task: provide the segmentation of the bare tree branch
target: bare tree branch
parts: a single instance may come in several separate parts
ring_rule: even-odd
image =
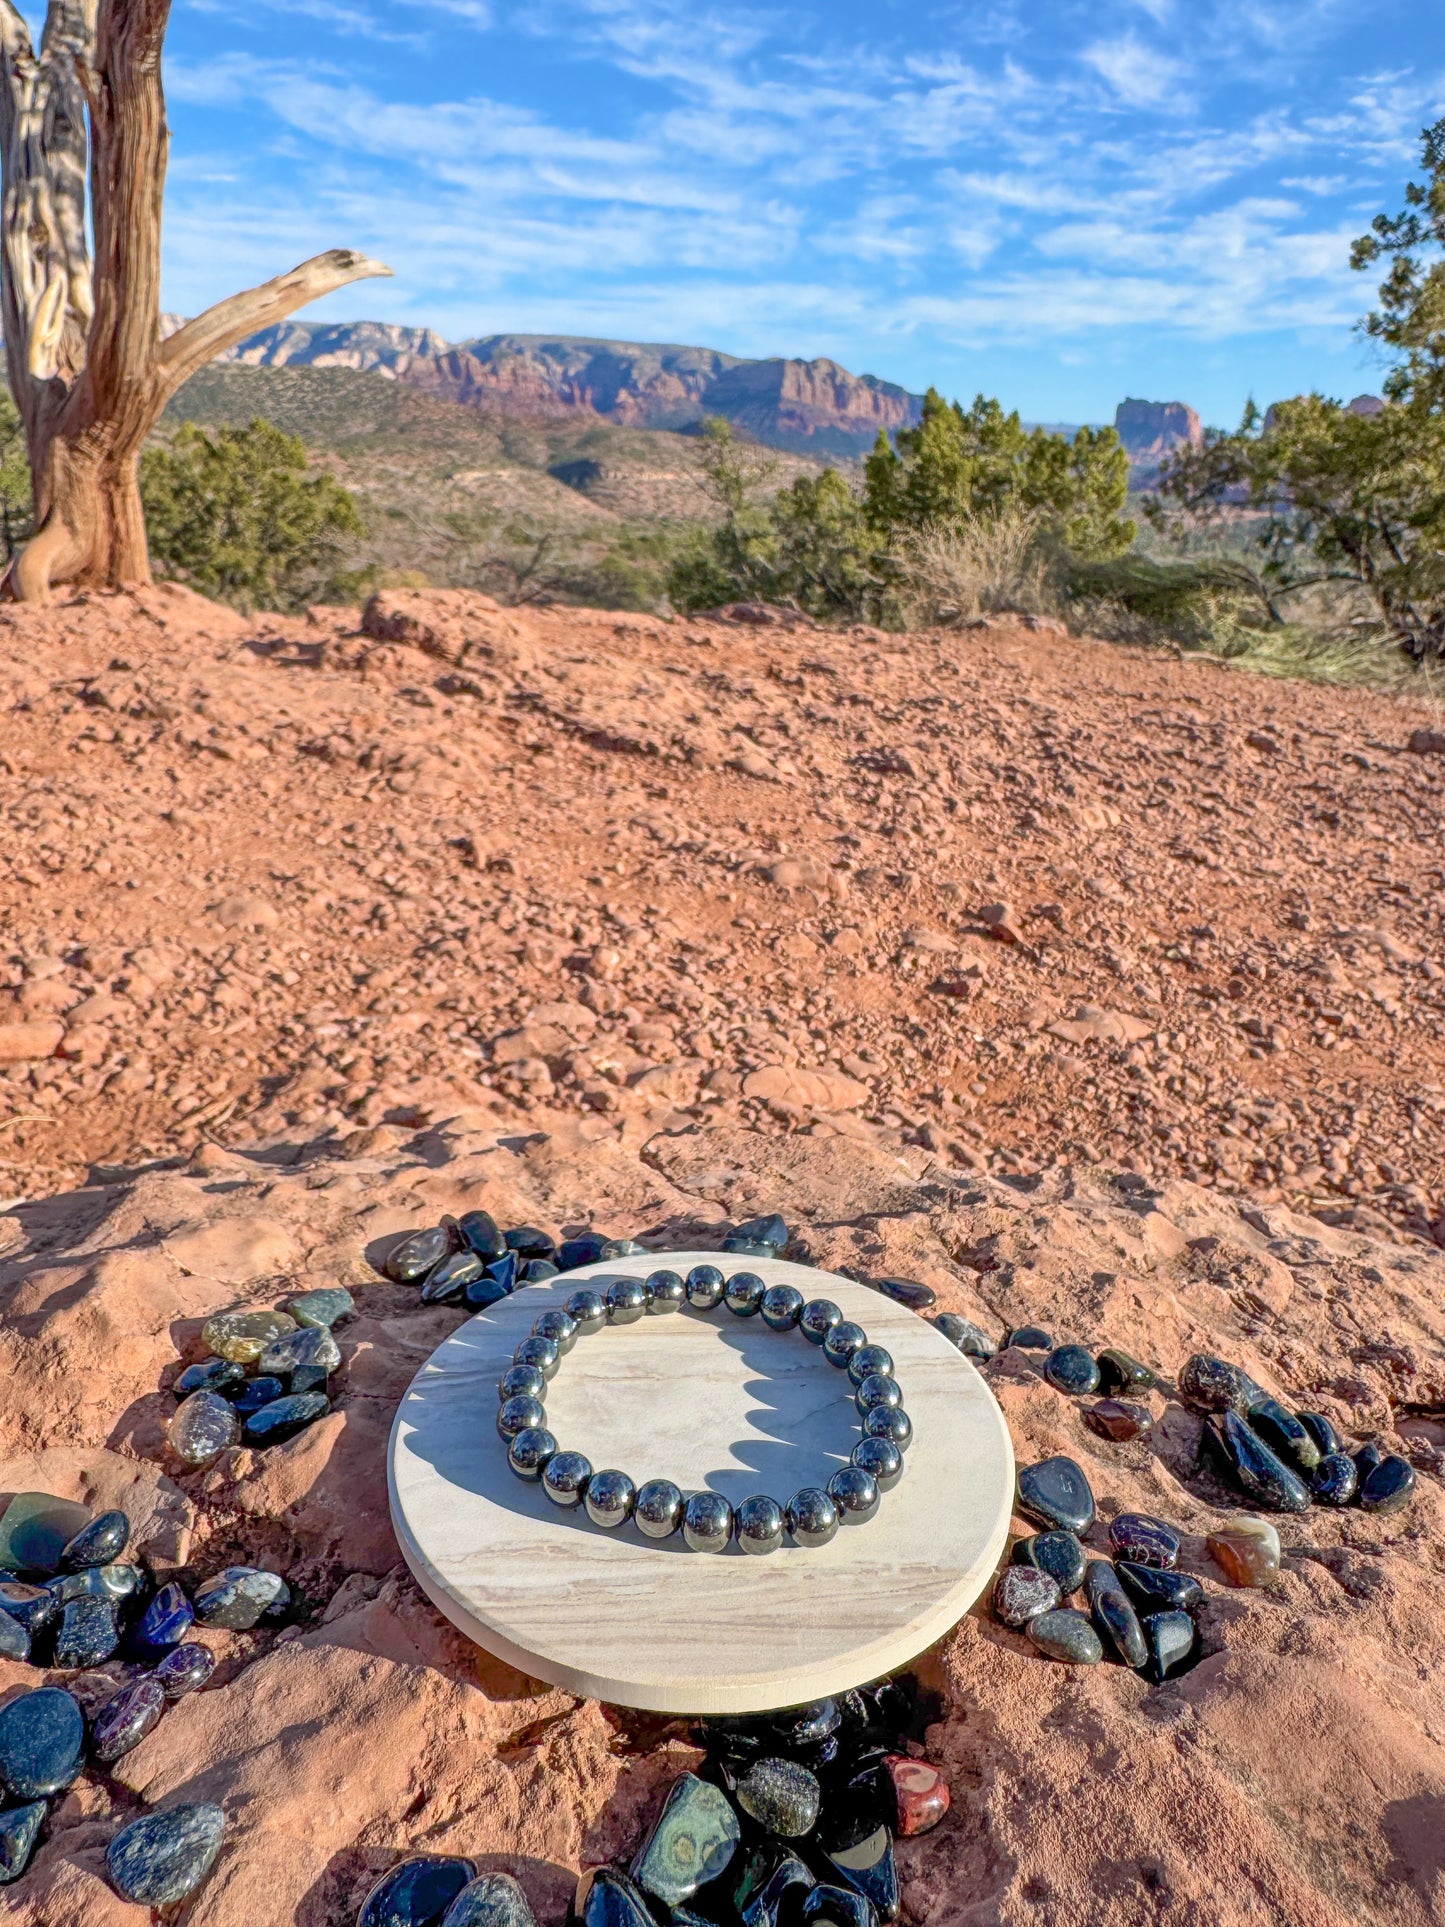
[[[277,322],[298,308],[358,279],[392,275],[391,269],[355,250],[336,249],[315,257],[264,284],[221,301],[194,318],[165,340],[159,349],[158,364],[167,389],[173,389],[206,362],[262,328]]]

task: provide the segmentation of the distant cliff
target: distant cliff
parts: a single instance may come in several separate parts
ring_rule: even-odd
[[[1176,449],[1186,446],[1197,449],[1203,446],[1204,432],[1200,417],[1193,408],[1182,402],[1155,402],[1128,397],[1117,406],[1115,428],[1132,464],[1139,468],[1156,468]]]

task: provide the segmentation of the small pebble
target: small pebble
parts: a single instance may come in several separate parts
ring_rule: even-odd
[[[1063,1345],[1052,1351],[1045,1362],[1044,1373],[1046,1380],[1057,1389],[1071,1396],[1084,1396],[1093,1393],[1100,1382],[1098,1366],[1087,1349],[1078,1345]]]
[[[1118,1515],[1109,1525],[1108,1532],[1111,1549],[1115,1555],[1143,1565],[1166,1569],[1176,1567],[1181,1547],[1180,1537],[1167,1523],[1150,1515],[1127,1512]]]
[[[730,1235],[737,1239],[769,1246],[776,1252],[781,1252],[789,1241],[789,1229],[781,1214],[775,1213],[752,1218],[737,1226]]]
[[[1323,1414],[1303,1411],[1298,1414],[1299,1421],[1314,1440],[1322,1457],[1345,1452],[1344,1444],[1330,1419]]]
[[[447,1255],[428,1275],[421,1291],[421,1303],[426,1304],[454,1303],[460,1300],[465,1290],[483,1278],[487,1272],[485,1261],[472,1251],[464,1249]],[[515,1267],[514,1256],[511,1261]]]
[[[117,1650],[120,1634],[114,1602],[106,1597],[82,1596],[71,1600],[64,1605],[54,1652],[54,1665],[61,1670],[83,1669],[101,1664]]]
[[[632,1860],[629,1873],[637,1885],[670,1908],[685,1902],[699,1887],[722,1876],[732,1860],[740,1838],[739,1820],[723,1790],[691,1773],[683,1773],[670,1787],[665,1803]]]
[[[215,1315],[202,1328],[202,1342],[217,1356],[242,1365],[252,1365],[271,1343],[296,1329],[296,1321],[286,1313],[268,1310],[236,1311]]]
[[[1006,1337],[1005,1346],[1035,1350],[1052,1351],[1055,1342],[1053,1336],[1045,1329],[1036,1325],[1025,1325],[1011,1330]]]
[[[317,1288],[299,1295],[287,1301],[286,1310],[302,1327],[331,1328],[336,1324],[354,1316],[356,1308],[351,1293],[342,1286]]]
[[[505,1873],[487,1872],[470,1881],[457,1895],[441,1918],[440,1927],[536,1927],[535,1918],[522,1887],[515,1879]]]
[[[1308,1509],[1310,1502],[1309,1490],[1299,1475],[1283,1462],[1233,1409],[1224,1412],[1220,1424],[1220,1436],[1239,1485],[1256,1500],[1272,1510],[1302,1512]]]
[[[895,1802],[894,1831],[898,1838],[912,1838],[929,1832],[944,1819],[951,1805],[950,1788],[941,1770],[925,1759],[895,1754],[884,1757],[883,1766],[891,1784]]]
[[[441,1226],[418,1232],[400,1241],[390,1252],[383,1265],[384,1275],[400,1284],[418,1284],[455,1248],[451,1227]]]
[[[921,1282],[896,1278],[881,1278],[870,1281],[873,1289],[909,1309],[920,1314],[936,1304],[936,1291]]]
[[[53,1591],[17,1580],[0,1581],[0,1609],[19,1624],[32,1636],[53,1621],[59,1614],[62,1603]]]
[[[451,1904],[478,1874],[474,1862],[457,1856],[417,1855],[408,1857],[389,1870],[370,1890],[357,1917],[357,1927],[435,1927]]]
[[[1091,1430],[1100,1436],[1115,1442],[1126,1442],[1134,1439],[1147,1437],[1152,1428],[1152,1418],[1147,1409],[1137,1404],[1113,1398],[1105,1398],[1084,1412],[1085,1422]]]
[[[151,1676],[162,1688],[168,1700],[177,1700],[202,1687],[214,1671],[217,1663],[215,1654],[208,1648],[198,1643],[188,1642],[175,1647],[162,1658]]]
[[[1101,1390],[1108,1396],[1116,1396],[1122,1393],[1137,1393],[1153,1389],[1158,1386],[1158,1376],[1153,1370],[1119,1348],[1109,1346],[1097,1354]]]
[[[482,1258],[489,1261],[501,1256],[507,1247],[501,1232],[491,1214],[482,1209],[474,1209],[462,1214],[457,1221],[457,1229],[467,1249]]]
[[[240,1439],[241,1424],[231,1403],[213,1391],[201,1390],[187,1397],[171,1417],[167,1431],[168,1441],[173,1452],[187,1464],[199,1465],[208,1463]]]
[[[1362,1510],[1377,1513],[1388,1513],[1401,1509],[1409,1503],[1415,1489],[1416,1475],[1413,1467],[1399,1455],[1390,1454],[1361,1479],[1357,1497]]]
[[[152,1907],[165,1907],[185,1899],[200,1886],[218,1855],[225,1832],[226,1818],[220,1806],[199,1803],[176,1806],[149,1813],[122,1828],[110,1842],[106,1852],[106,1868],[112,1885],[123,1898]]]
[[[248,1418],[243,1431],[248,1444],[267,1445],[288,1439],[329,1412],[331,1403],[324,1393],[308,1392],[288,1396],[268,1403]]]
[[[1177,1388],[1180,1401],[1199,1414],[1245,1413],[1253,1402],[1265,1396],[1261,1388],[1241,1368],[1206,1354],[1196,1353],[1188,1359],[1178,1375]]]
[[[1245,1416],[1247,1424],[1262,1437],[1267,1445],[1296,1470],[1308,1477],[1317,1467],[1322,1456],[1318,1445],[1309,1429],[1277,1399],[1270,1397],[1254,1402]]]
[[[26,1869],[47,1810],[45,1801],[35,1801],[0,1812],[0,1885],[8,1884],[19,1878]]]
[[[171,1582],[160,1588],[145,1610],[132,1636],[136,1649],[143,1654],[159,1656],[180,1643],[189,1631],[196,1617],[192,1603],[178,1583]]]
[[[1280,1570],[1281,1546],[1278,1533],[1270,1521],[1244,1515],[1232,1518],[1209,1533],[1206,1540],[1207,1549],[1231,1585],[1242,1588],[1258,1587],[1267,1584]]]
[[[20,1802],[47,1798],[72,1783],[82,1767],[86,1720],[74,1695],[60,1688],[46,1687],[20,1695],[0,1707],[0,1783]]]
[[[1060,1605],[1062,1596],[1058,1583],[1050,1574],[1031,1565],[1011,1565],[1001,1571],[995,1583],[992,1602],[995,1614],[1006,1625],[1020,1629],[1039,1614],[1051,1611]]]
[[[1147,1616],[1142,1623],[1147,1650],[1145,1676],[1155,1683],[1159,1683],[1181,1669],[1192,1656],[1198,1636],[1193,1622],[1187,1613],[1180,1611],[1166,1611]]]
[[[1019,1509],[1031,1518],[1047,1527],[1056,1527],[1082,1535],[1089,1530],[1095,1515],[1094,1498],[1086,1476],[1076,1462],[1066,1456],[1056,1456],[1026,1468],[1017,1476],[1017,1500]]]
[[[1015,1564],[1033,1566],[1047,1573],[1054,1579],[1065,1598],[1077,1591],[1083,1583],[1086,1564],[1084,1549],[1078,1537],[1070,1531],[1054,1530],[1022,1539],[1015,1543],[1011,1557]]]
[[[60,1555],[60,1571],[75,1572],[87,1568],[104,1566],[118,1560],[130,1540],[131,1522],[124,1511],[117,1509],[100,1514],[70,1540]]]
[[[937,1330],[964,1355],[984,1362],[997,1354],[998,1346],[976,1323],[958,1314],[944,1312],[936,1315],[932,1322]]]
[[[521,1263],[539,1260],[554,1261],[557,1254],[556,1241],[545,1230],[533,1225],[524,1225],[509,1229],[503,1233],[505,1249],[515,1252]]]
[[[153,1675],[145,1675],[134,1681],[105,1704],[95,1715],[92,1724],[92,1744],[95,1758],[108,1764],[130,1750],[157,1724],[167,1704],[167,1695],[164,1688]]]
[[[736,1791],[737,1802],[747,1814],[771,1833],[786,1838],[797,1838],[809,1833],[817,1822],[821,1799],[821,1790],[817,1777],[805,1767],[791,1760],[770,1758],[757,1761],[739,1781]]]
[[[186,1367],[174,1380],[170,1389],[178,1401],[197,1391],[206,1390],[228,1396],[245,1383],[244,1367],[232,1360],[212,1357]]]
[[[1042,1613],[1029,1622],[1026,1632],[1033,1644],[1048,1657],[1068,1664],[1093,1665],[1103,1661],[1103,1644],[1088,1616],[1074,1609],[1060,1608]]]
[[[559,1247],[558,1258],[559,1270],[568,1271],[600,1261],[606,1240],[600,1233],[587,1233],[564,1241]]]
[[[1310,1482],[1311,1494],[1316,1503],[1334,1507],[1342,1507],[1350,1504],[1355,1497],[1359,1486],[1359,1471],[1354,1460],[1345,1452],[1329,1452],[1322,1456]]]
[[[233,1408],[243,1424],[255,1412],[285,1395],[286,1388],[278,1377],[267,1375],[261,1375],[247,1382],[232,1401]]]
[[[23,1663],[30,1658],[31,1638],[25,1626],[0,1609],[0,1657]]]

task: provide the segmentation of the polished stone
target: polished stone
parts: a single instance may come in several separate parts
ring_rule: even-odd
[[[103,1566],[117,1561],[129,1542],[132,1528],[127,1514],[123,1510],[114,1509],[98,1515],[70,1539],[63,1548],[58,1562],[60,1571],[75,1572],[88,1568]]]
[[[1382,1462],[1385,1455],[1382,1447],[1372,1441],[1365,1444],[1352,1454],[1361,1481]]]
[[[486,1264],[486,1279],[493,1287],[504,1295],[510,1295],[515,1290],[520,1278],[521,1265],[517,1252],[508,1250]],[[469,1292],[478,1289],[483,1281],[478,1280],[475,1285],[467,1287]]]
[[[174,1453],[187,1464],[197,1465],[209,1463],[222,1451],[237,1443],[241,1434],[241,1423],[231,1402],[213,1392],[201,1391],[193,1394],[177,1407],[168,1425],[168,1441]]]
[[[1085,1424],[1098,1435],[1114,1442],[1127,1442],[1137,1438],[1146,1438],[1152,1429],[1152,1418],[1147,1409],[1139,1404],[1107,1397],[1084,1412]]]
[[[798,1927],[876,1927],[877,1917],[870,1901],[858,1891],[829,1883],[819,1883],[803,1899],[799,1913]]]
[[[0,1609],[22,1626],[32,1637],[58,1617],[62,1603],[53,1591],[17,1580],[0,1581]]]
[[[34,1801],[0,1812],[0,1885],[6,1885],[18,1879],[26,1869],[47,1811],[45,1801]]]
[[[1248,1424],[1285,1462],[1307,1477],[1315,1470],[1322,1455],[1318,1445],[1308,1428],[1276,1398],[1268,1397],[1252,1404],[1245,1417]]]
[[[1302,1411],[1296,1415],[1319,1449],[1322,1458],[1329,1455],[1343,1453],[1346,1447],[1332,1422],[1326,1415],[1316,1412]]]
[[[777,1746],[773,1750],[794,1754],[801,1750],[821,1747],[841,1729],[842,1711],[837,1698],[829,1697],[767,1717],[765,1724],[768,1731],[777,1737]]]
[[[705,1883],[721,1876],[731,1863],[740,1839],[739,1820],[721,1789],[687,1772],[674,1781],[663,1807],[631,1862],[630,1875],[640,1888],[668,1906],[680,1904]]]
[[[527,1262],[541,1260],[555,1262],[557,1251],[556,1241],[544,1230],[532,1224],[509,1228],[503,1235],[506,1248],[516,1253],[520,1261]]]
[[[725,1255],[772,1259],[777,1256],[776,1247],[761,1241],[744,1239],[733,1234],[724,1239],[722,1250]]]
[[[1416,1478],[1415,1470],[1402,1456],[1391,1454],[1385,1456],[1360,1482],[1356,1500],[1362,1510],[1375,1513],[1388,1513],[1401,1509],[1409,1503],[1414,1493]]]
[[[151,1676],[161,1687],[167,1700],[177,1700],[204,1686],[214,1672],[217,1662],[216,1655],[208,1648],[193,1641],[176,1646],[159,1662]]]
[[[535,1917],[523,1889],[513,1877],[501,1872],[488,1872],[477,1876],[460,1891],[441,1917],[440,1927],[536,1927]]]
[[[750,1219],[736,1226],[729,1235],[748,1242],[765,1244],[771,1247],[775,1253],[781,1254],[788,1243],[790,1235],[789,1228],[780,1214],[772,1213]]]
[[[716,1265],[704,1264],[695,1267],[689,1272],[685,1281],[685,1287],[688,1303],[695,1309],[702,1311],[714,1309],[722,1303],[727,1281],[722,1271]]]
[[[734,1891],[733,1903],[745,1927],[794,1927],[801,1899],[817,1884],[815,1876],[798,1856],[771,1843],[758,1848],[749,1857]]]
[[[807,1301],[799,1318],[799,1329],[808,1341],[817,1346],[824,1345],[830,1332],[844,1321],[840,1308],[832,1301],[820,1298]]]
[[[84,1596],[108,1599],[114,1603],[124,1600],[141,1591],[149,1579],[145,1569],[135,1564],[116,1562],[105,1566],[89,1567],[77,1572],[63,1574],[46,1582],[46,1589],[62,1604]]]
[[[1158,1683],[1184,1668],[1193,1655],[1197,1639],[1197,1631],[1191,1617],[1183,1611],[1165,1611],[1146,1616],[1142,1623],[1148,1655],[1144,1672],[1151,1681]]]
[[[1026,1632],[1033,1644],[1047,1657],[1069,1664],[1094,1665],[1103,1659],[1103,1645],[1089,1617],[1076,1609],[1058,1608],[1039,1615],[1029,1622]]]
[[[1234,1410],[1226,1410],[1220,1421],[1220,1435],[1238,1483],[1257,1501],[1272,1510],[1298,1512],[1306,1511],[1310,1503],[1309,1490],[1300,1477],[1277,1456]]]
[[[509,1465],[514,1473],[528,1482],[539,1483],[546,1463],[561,1449],[555,1437],[546,1427],[529,1427],[520,1432],[511,1440],[508,1452]]]
[[[896,1409],[902,1408],[903,1398],[901,1387],[894,1378],[883,1372],[872,1372],[857,1384],[854,1396],[855,1406],[861,1416],[866,1417],[869,1411],[877,1407]]]
[[[1177,1387],[1180,1401],[1196,1412],[1202,1414],[1233,1412],[1242,1416],[1252,1403],[1264,1395],[1261,1388],[1239,1367],[1207,1354],[1197,1353],[1190,1356],[1178,1374]]]
[[[720,1553],[726,1550],[732,1538],[734,1521],[732,1507],[723,1495],[710,1491],[700,1491],[688,1497],[683,1514],[683,1538],[693,1551],[705,1553]]]
[[[647,1291],[643,1280],[635,1278],[616,1279],[607,1287],[606,1296],[609,1323],[622,1325],[637,1322],[645,1316],[647,1308]]]
[[[927,1760],[899,1754],[885,1756],[883,1766],[893,1793],[895,1806],[895,1837],[912,1838],[930,1831],[944,1819],[951,1805],[950,1789],[942,1771]]]
[[[1076,1462],[1065,1456],[1055,1456],[1020,1470],[1017,1479],[1017,1500],[1019,1508],[1025,1515],[1046,1527],[1056,1527],[1082,1535],[1089,1530],[1095,1515],[1094,1498],[1086,1476]]]
[[[203,1324],[201,1340],[213,1354],[243,1365],[254,1364],[270,1344],[296,1330],[296,1321],[284,1312],[263,1309],[251,1311],[236,1311],[215,1315]]]
[[[1348,1506],[1354,1499],[1359,1487],[1359,1471],[1353,1459],[1345,1452],[1331,1452],[1323,1455],[1310,1480],[1311,1495],[1315,1503],[1335,1507]]]
[[[244,1366],[232,1360],[212,1357],[186,1367],[173,1382],[170,1389],[178,1402],[196,1391],[207,1390],[230,1397],[246,1383]]]
[[[599,1255],[601,1260],[614,1261],[623,1258],[650,1255],[644,1245],[636,1240],[625,1238],[613,1238],[606,1241]]]
[[[437,1927],[449,1907],[479,1872],[472,1861],[460,1857],[436,1855],[417,1855],[408,1857],[389,1870],[370,1890],[357,1917],[356,1927]]]
[[[473,1251],[463,1249],[447,1256],[428,1276],[421,1290],[421,1302],[425,1304],[441,1304],[457,1302],[462,1299],[467,1287],[489,1275],[486,1262]]]
[[[999,1346],[975,1322],[958,1314],[944,1312],[936,1315],[932,1321],[936,1329],[965,1356],[985,1361],[996,1355]]]
[[[850,1356],[847,1366],[848,1377],[855,1389],[860,1388],[866,1379],[875,1375],[891,1377],[895,1374],[894,1359],[884,1346],[870,1342],[861,1347]]]
[[[116,1652],[120,1636],[115,1601],[105,1597],[83,1596],[69,1600],[63,1608],[54,1651],[54,1665],[61,1670],[81,1669],[101,1664]]]
[[[97,1759],[108,1764],[136,1746],[158,1722],[167,1705],[167,1695],[163,1685],[147,1674],[134,1681],[110,1699],[94,1716],[91,1730],[92,1748]]]
[[[106,1867],[112,1886],[125,1899],[156,1908],[174,1905],[194,1892],[208,1874],[220,1850],[226,1826],[225,1814],[218,1806],[198,1803],[171,1807],[144,1815],[120,1830],[106,1848]]]
[[[418,1232],[403,1240],[391,1251],[383,1265],[383,1273],[395,1282],[405,1284],[417,1284],[454,1249],[453,1233],[449,1227],[440,1226]]]
[[[272,1621],[279,1619],[290,1604],[290,1589],[282,1576],[262,1569],[246,1566],[232,1566],[224,1569],[197,1586],[194,1597],[195,1616],[201,1624],[235,1630],[249,1630],[265,1618]]]
[[[836,1367],[845,1370],[854,1353],[868,1343],[867,1335],[861,1326],[852,1321],[844,1320],[830,1328],[823,1341],[824,1356]]]
[[[315,1327],[329,1329],[355,1315],[356,1309],[351,1293],[343,1286],[317,1288],[301,1294],[287,1301],[286,1309],[302,1327]]]
[[[920,1314],[936,1305],[937,1294],[932,1288],[918,1281],[891,1277],[865,1281],[872,1289],[913,1311]]]
[[[1179,1534],[1165,1522],[1151,1515],[1126,1511],[1116,1516],[1109,1524],[1108,1533],[1111,1550],[1116,1555],[1143,1565],[1172,1570],[1177,1564],[1182,1544]]]
[[[655,1927],[655,1921],[644,1894],[620,1868],[601,1866],[585,1872],[578,1881],[573,1916],[582,1927]],[[371,1927],[370,1922],[358,1922],[358,1927]]]
[[[763,1323],[776,1332],[789,1331],[797,1326],[805,1302],[802,1293],[789,1285],[775,1285],[766,1290],[761,1301],[760,1310]]]
[[[0,1782],[18,1801],[45,1799],[71,1784],[81,1769],[85,1737],[85,1719],[78,1701],[68,1692],[51,1686],[17,1696],[0,1708]]]
[[[1052,1335],[1046,1329],[1036,1325],[1026,1325],[1010,1329],[1006,1337],[1005,1347],[1016,1347],[1034,1350],[1052,1351],[1055,1341]]]
[[[624,1525],[632,1516],[637,1494],[633,1481],[627,1474],[615,1469],[604,1469],[593,1474],[587,1483],[584,1495],[585,1510],[592,1523],[603,1529],[612,1530]]]
[[[24,1663],[30,1658],[31,1636],[25,1626],[0,1609],[0,1657]]]
[[[1052,1530],[1027,1537],[1016,1542],[1010,1555],[1014,1564],[1032,1566],[1047,1573],[1054,1579],[1065,1598],[1077,1591],[1083,1583],[1086,1563],[1083,1546],[1075,1533],[1064,1530]]]
[[[159,1656],[181,1642],[194,1624],[195,1614],[192,1603],[178,1583],[171,1582],[160,1588],[150,1602],[134,1630],[132,1640],[137,1651],[146,1655]]]
[[[724,1305],[736,1316],[746,1318],[758,1315],[767,1288],[764,1280],[754,1273],[746,1271],[733,1273],[727,1280],[724,1292]]]
[[[1091,1353],[1084,1347],[1077,1345],[1063,1345],[1050,1352],[1044,1364],[1044,1377],[1056,1389],[1072,1396],[1088,1396],[1097,1389],[1100,1379],[1098,1367]]]
[[[603,1329],[607,1322],[606,1300],[601,1294],[589,1288],[580,1288],[569,1296],[564,1305],[563,1309],[572,1322],[579,1337],[595,1334]]]
[[[233,1408],[242,1423],[258,1410],[286,1394],[286,1388],[278,1377],[263,1374],[249,1381],[232,1401]]]
[[[1147,1662],[1148,1654],[1144,1636],[1137,1613],[1113,1565],[1107,1560],[1090,1561],[1085,1580],[1085,1591],[1093,1624],[1108,1648],[1127,1666],[1140,1671]]]
[[[838,1511],[840,1522],[845,1525],[866,1523],[876,1515],[881,1499],[880,1489],[872,1475],[860,1467],[850,1464],[839,1469],[828,1481],[828,1493]]]
[[[267,1404],[248,1418],[243,1432],[247,1444],[263,1446],[274,1444],[290,1438],[328,1413],[330,1409],[329,1399],[324,1393],[314,1391],[292,1394]]]
[[[896,1920],[900,1910],[901,1898],[891,1832],[886,1823],[869,1826],[867,1819],[850,1816],[845,1836],[840,1838],[838,1826],[830,1819],[828,1825],[820,1830],[820,1842],[828,1862],[845,1886],[852,1888],[869,1901],[880,1921]]]
[[[886,1493],[895,1488],[903,1476],[904,1464],[902,1451],[890,1440],[866,1435],[850,1454],[850,1463],[873,1477],[880,1491]]]
[[[653,1479],[644,1482],[638,1489],[633,1512],[634,1523],[643,1536],[655,1539],[668,1538],[682,1527],[685,1502],[683,1495],[674,1483],[665,1479]]]
[[[461,1303],[470,1310],[479,1311],[504,1301],[511,1293],[510,1287],[488,1275],[484,1274],[467,1285],[463,1291]]]
[[[1032,1566],[1011,1564],[1000,1572],[995,1582],[992,1601],[994,1612],[1003,1624],[1021,1629],[1040,1614],[1054,1610],[1062,1603],[1060,1587],[1051,1575]]]
[[[827,1490],[817,1487],[803,1487],[794,1493],[785,1506],[785,1521],[787,1532],[799,1546],[818,1547],[826,1544],[836,1536],[840,1522],[838,1508]]]
[[[508,1248],[494,1218],[485,1210],[478,1208],[463,1213],[457,1220],[457,1229],[467,1249],[486,1261],[497,1259]]]
[[[1154,1370],[1118,1347],[1106,1347],[1097,1353],[1096,1360],[1100,1375],[1100,1390],[1107,1396],[1116,1396],[1123,1393],[1136,1394],[1153,1389],[1158,1385],[1158,1375]]]
[[[544,1427],[546,1423],[545,1406],[539,1398],[531,1396],[516,1396],[507,1399],[499,1406],[496,1423],[499,1436],[509,1441],[524,1430]]]
[[[1263,1586],[1277,1575],[1280,1567],[1281,1547],[1277,1529],[1267,1520],[1238,1514],[1211,1530],[1206,1538],[1206,1548],[1232,1587],[1248,1588]]]
[[[1169,1610],[1191,1611],[1202,1605],[1205,1598],[1204,1586],[1193,1574],[1148,1567],[1125,1560],[1117,1560],[1114,1568],[1138,1611],[1148,1613]]]
[[[57,1571],[62,1554],[69,1542],[91,1522],[88,1507],[41,1492],[20,1492],[13,1497],[0,1518],[0,1571],[24,1571],[51,1574]]]
[[[559,1451],[548,1460],[542,1472],[541,1483],[544,1494],[555,1504],[564,1509],[580,1507],[593,1471],[590,1461],[582,1454],[574,1451]]]
[[[769,1495],[752,1495],[737,1506],[735,1517],[735,1537],[740,1550],[749,1555],[762,1556],[782,1548],[785,1536],[785,1522],[783,1507]]]
[[[607,1240],[601,1233],[590,1232],[563,1240],[559,1247],[557,1261],[560,1270],[565,1272],[598,1262],[602,1257]]]
[[[772,1834],[785,1838],[798,1838],[811,1832],[817,1821],[821,1802],[821,1789],[817,1776],[796,1761],[780,1758],[765,1758],[754,1763],[737,1783],[736,1799],[742,1810]]]

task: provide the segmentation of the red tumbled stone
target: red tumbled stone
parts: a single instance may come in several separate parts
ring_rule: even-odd
[[[950,1792],[942,1773],[926,1760],[894,1755],[886,1757],[885,1764],[893,1787],[897,1810],[896,1834],[902,1839],[928,1832],[943,1819],[950,1807]]]
[[[1086,1424],[1099,1435],[1117,1442],[1147,1436],[1153,1422],[1147,1409],[1137,1404],[1110,1398],[1102,1400],[1084,1413]]]

